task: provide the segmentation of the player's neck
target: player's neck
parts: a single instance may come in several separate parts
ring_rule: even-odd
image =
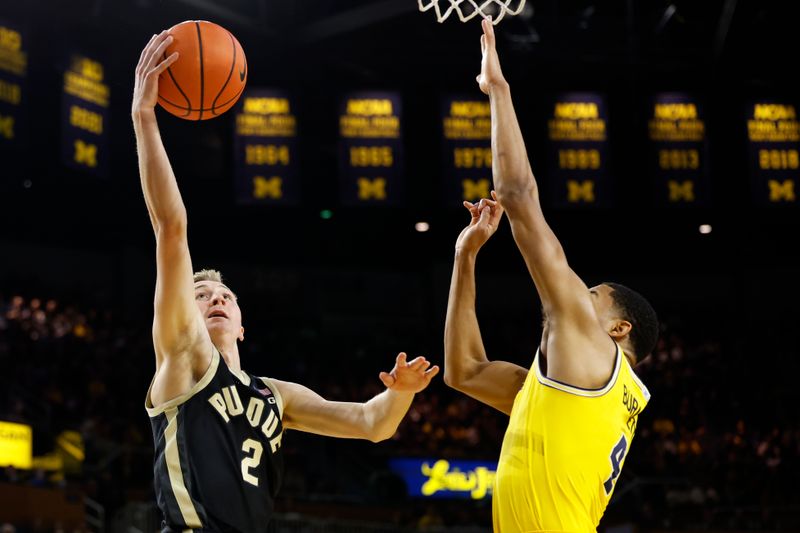
[[[231,344],[221,344],[218,349],[229,369],[239,372],[241,371],[240,360],[237,343],[235,341]]]

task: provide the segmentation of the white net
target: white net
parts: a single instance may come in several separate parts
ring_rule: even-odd
[[[420,11],[435,10],[438,22],[442,22],[453,13],[457,13],[460,20],[464,23],[477,16],[484,18],[493,16],[493,24],[499,23],[506,14],[517,15],[522,12],[526,0],[484,0],[480,1],[472,0],[418,0]]]

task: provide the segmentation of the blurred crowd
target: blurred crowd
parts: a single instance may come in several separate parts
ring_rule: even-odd
[[[800,491],[794,479],[800,465],[800,422],[795,414],[798,394],[793,382],[799,366],[789,347],[776,339],[751,348],[732,332],[728,337],[667,322],[656,351],[635,368],[652,393],[651,403],[640,418],[637,434],[606,520],[629,520],[644,527],[664,530],[700,527],[800,530]],[[59,473],[40,467],[28,472],[7,468],[0,472],[0,482],[56,487],[79,486],[85,494],[105,507],[109,517],[127,501],[152,501],[152,439],[143,404],[153,367],[149,317],[138,324],[123,324],[108,311],[52,299],[0,294],[0,420],[25,423],[34,427],[34,456],[54,455],[65,434],[79,435],[77,445],[86,452],[84,460],[63,463]],[[322,501],[395,507],[394,522],[423,529],[439,526],[490,525],[491,502],[419,501],[407,498],[402,481],[387,468],[388,458],[403,457],[497,460],[508,417],[447,388],[440,379],[415,399],[410,411],[392,440],[377,444],[329,439],[293,432],[284,437],[287,467],[278,510],[290,510],[301,501]],[[298,380],[331,400],[365,401],[382,389],[376,373],[392,359],[382,355],[379,363],[342,365],[343,357],[305,331],[289,329],[242,348],[245,369],[249,358],[264,345],[281,357],[269,361],[267,372],[275,377]],[[309,360],[309,353],[326,354]]]

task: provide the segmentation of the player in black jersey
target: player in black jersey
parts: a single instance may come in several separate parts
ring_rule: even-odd
[[[237,343],[243,340],[242,316],[235,296],[216,271],[193,272],[187,241],[187,215],[160,135],[155,116],[159,76],[177,57],[162,58],[171,39],[166,32],[153,37],[144,49],[137,66],[132,113],[137,142],[141,183],[157,243],[157,276],[153,336],[156,359],[156,371],[145,401],[155,440],[155,485],[158,504],[164,515],[163,532],[182,531],[252,532],[266,531],[282,470],[281,436],[284,429],[295,429],[330,436],[378,441],[390,438],[408,409],[415,393],[425,388],[439,371],[421,356],[407,363],[405,354],[398,355],[393,369],[378,376],[388,389],[365,403],[329,402],[303,385],[250,375],[242,371]]]

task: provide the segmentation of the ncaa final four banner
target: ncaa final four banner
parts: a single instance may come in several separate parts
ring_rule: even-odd
[[[489,198],[492,187],[491,118],[489,99],[466,96],[450,95],[442,99],[443,156],[446,205],[461,206],[464,200],[474,202],[482,198]]]
[[[296,205],[300,202],[300,187],[297,166],[297,121],[294,112],[294,102],[286,91],[257,88],[245,91],[235,110],[234,156],[236,172],[235,180],[237,203],[244,204]]]
[[[21,148],[24,143],[25,136],[25,83],[28,66],[28,58],[26,48],[27,43],[24,32],[20,26],[8,21],[0,20],[0,149],[17,150]]]
[[[340,195],[342,203],[347,206],[370,205],[399,205],[403,199],[402,163],[401,96],[395,92],[359,92],[346,95],[341,102],[339,116],[340,139],[339,143]]]
[[[103,63],[96,58],[76,53],[69,56],[68,64],[63,76],[62,117],[62,161],[65,166],[86,172],[99,177],[107,177],[110,155],[108,145],[110,88],[105,82],[105,69]]]
[[[773,98],[764,98],[751,103],[747,109],[747,125],[750,165],[754,195],[759,205],[797,205],[798,183],[800,179],[800,129],[795,102]]]
[[[606,101],[602,95],[594,93],[565,93],[556,96],[548,116],[548,132],[549,146],[548,161],[549,177],[548,181],[554,205],[561,207],[606,206],[610,204],[612,192],[607,173],[608,154],[607,127],[608,122]]]
[[[660,93],[653,96],[648,119],[648,137],[650,141],[650,167],[654,180],[656,203],[663,205],[704,205],[708,203],[710,191],[708,148],[704,105],[695,96],[683,93]]]

